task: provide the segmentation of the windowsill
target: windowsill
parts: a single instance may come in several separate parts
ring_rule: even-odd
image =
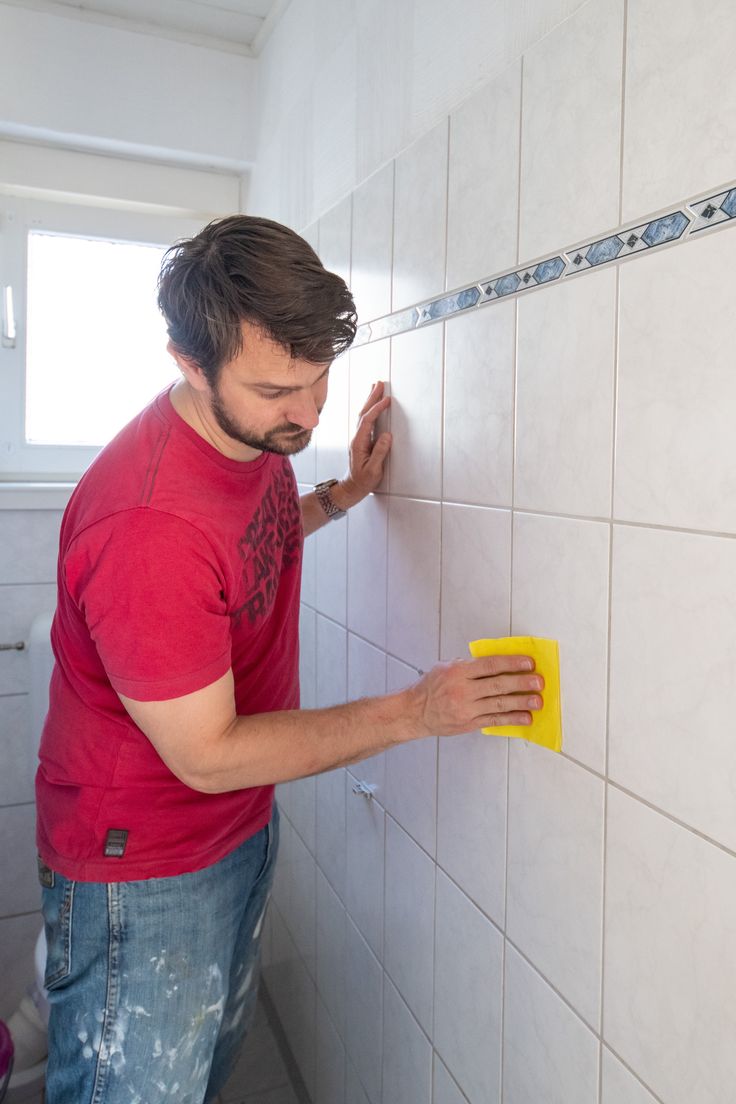
[[[0,482],[0,510],[63,510],[66,506],[76,484],[71,482],[62,483],[48,482],[22,482]]]

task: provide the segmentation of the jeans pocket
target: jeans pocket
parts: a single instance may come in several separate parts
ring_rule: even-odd
[[[51,990],[65,980],[71,972],[71,952],[72,920],[75,882],[56,875],[54,887],[42,889],[42,910],[45,926],[47,952],[44,985],[47,990]]]

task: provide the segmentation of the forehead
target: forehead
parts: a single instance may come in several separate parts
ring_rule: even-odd
[[[243,381],[276,383],[284,386],[297,387],[314,381],[328,366],[292,356],[290,350],[272,339],[263,328],[248,322],[242,322],[242,347],[240,353],[224,367]]]

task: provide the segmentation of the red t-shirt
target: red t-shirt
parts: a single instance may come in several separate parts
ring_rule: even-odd
[[[238,462],[222,456],[179,417],[165,391],[100,453],[72,495],[61,526],[57,609],[51,633],[56,662],[50,686],[50,706],[42,737],[37,777],[38,847],[43,862],[66,877],[85,881],[120,881],[181,874],[213,864],[263,827],[271,817],[273,785],[216,794],[199,793],[178,780],[125,711],[116,692],[136,700],[165,700],[191,693],[216,681],[232,667],[239,715],[298,708],[298,612],[303,534],[297,488],[288,459],[266,452],[253,462]]]

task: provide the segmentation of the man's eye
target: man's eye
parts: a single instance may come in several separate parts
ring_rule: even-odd
[[[284,390],[277,390],[275,391],[268,391],[262,392],[263,397],[267,399],[277,399],[285,396],[288,392]]]

